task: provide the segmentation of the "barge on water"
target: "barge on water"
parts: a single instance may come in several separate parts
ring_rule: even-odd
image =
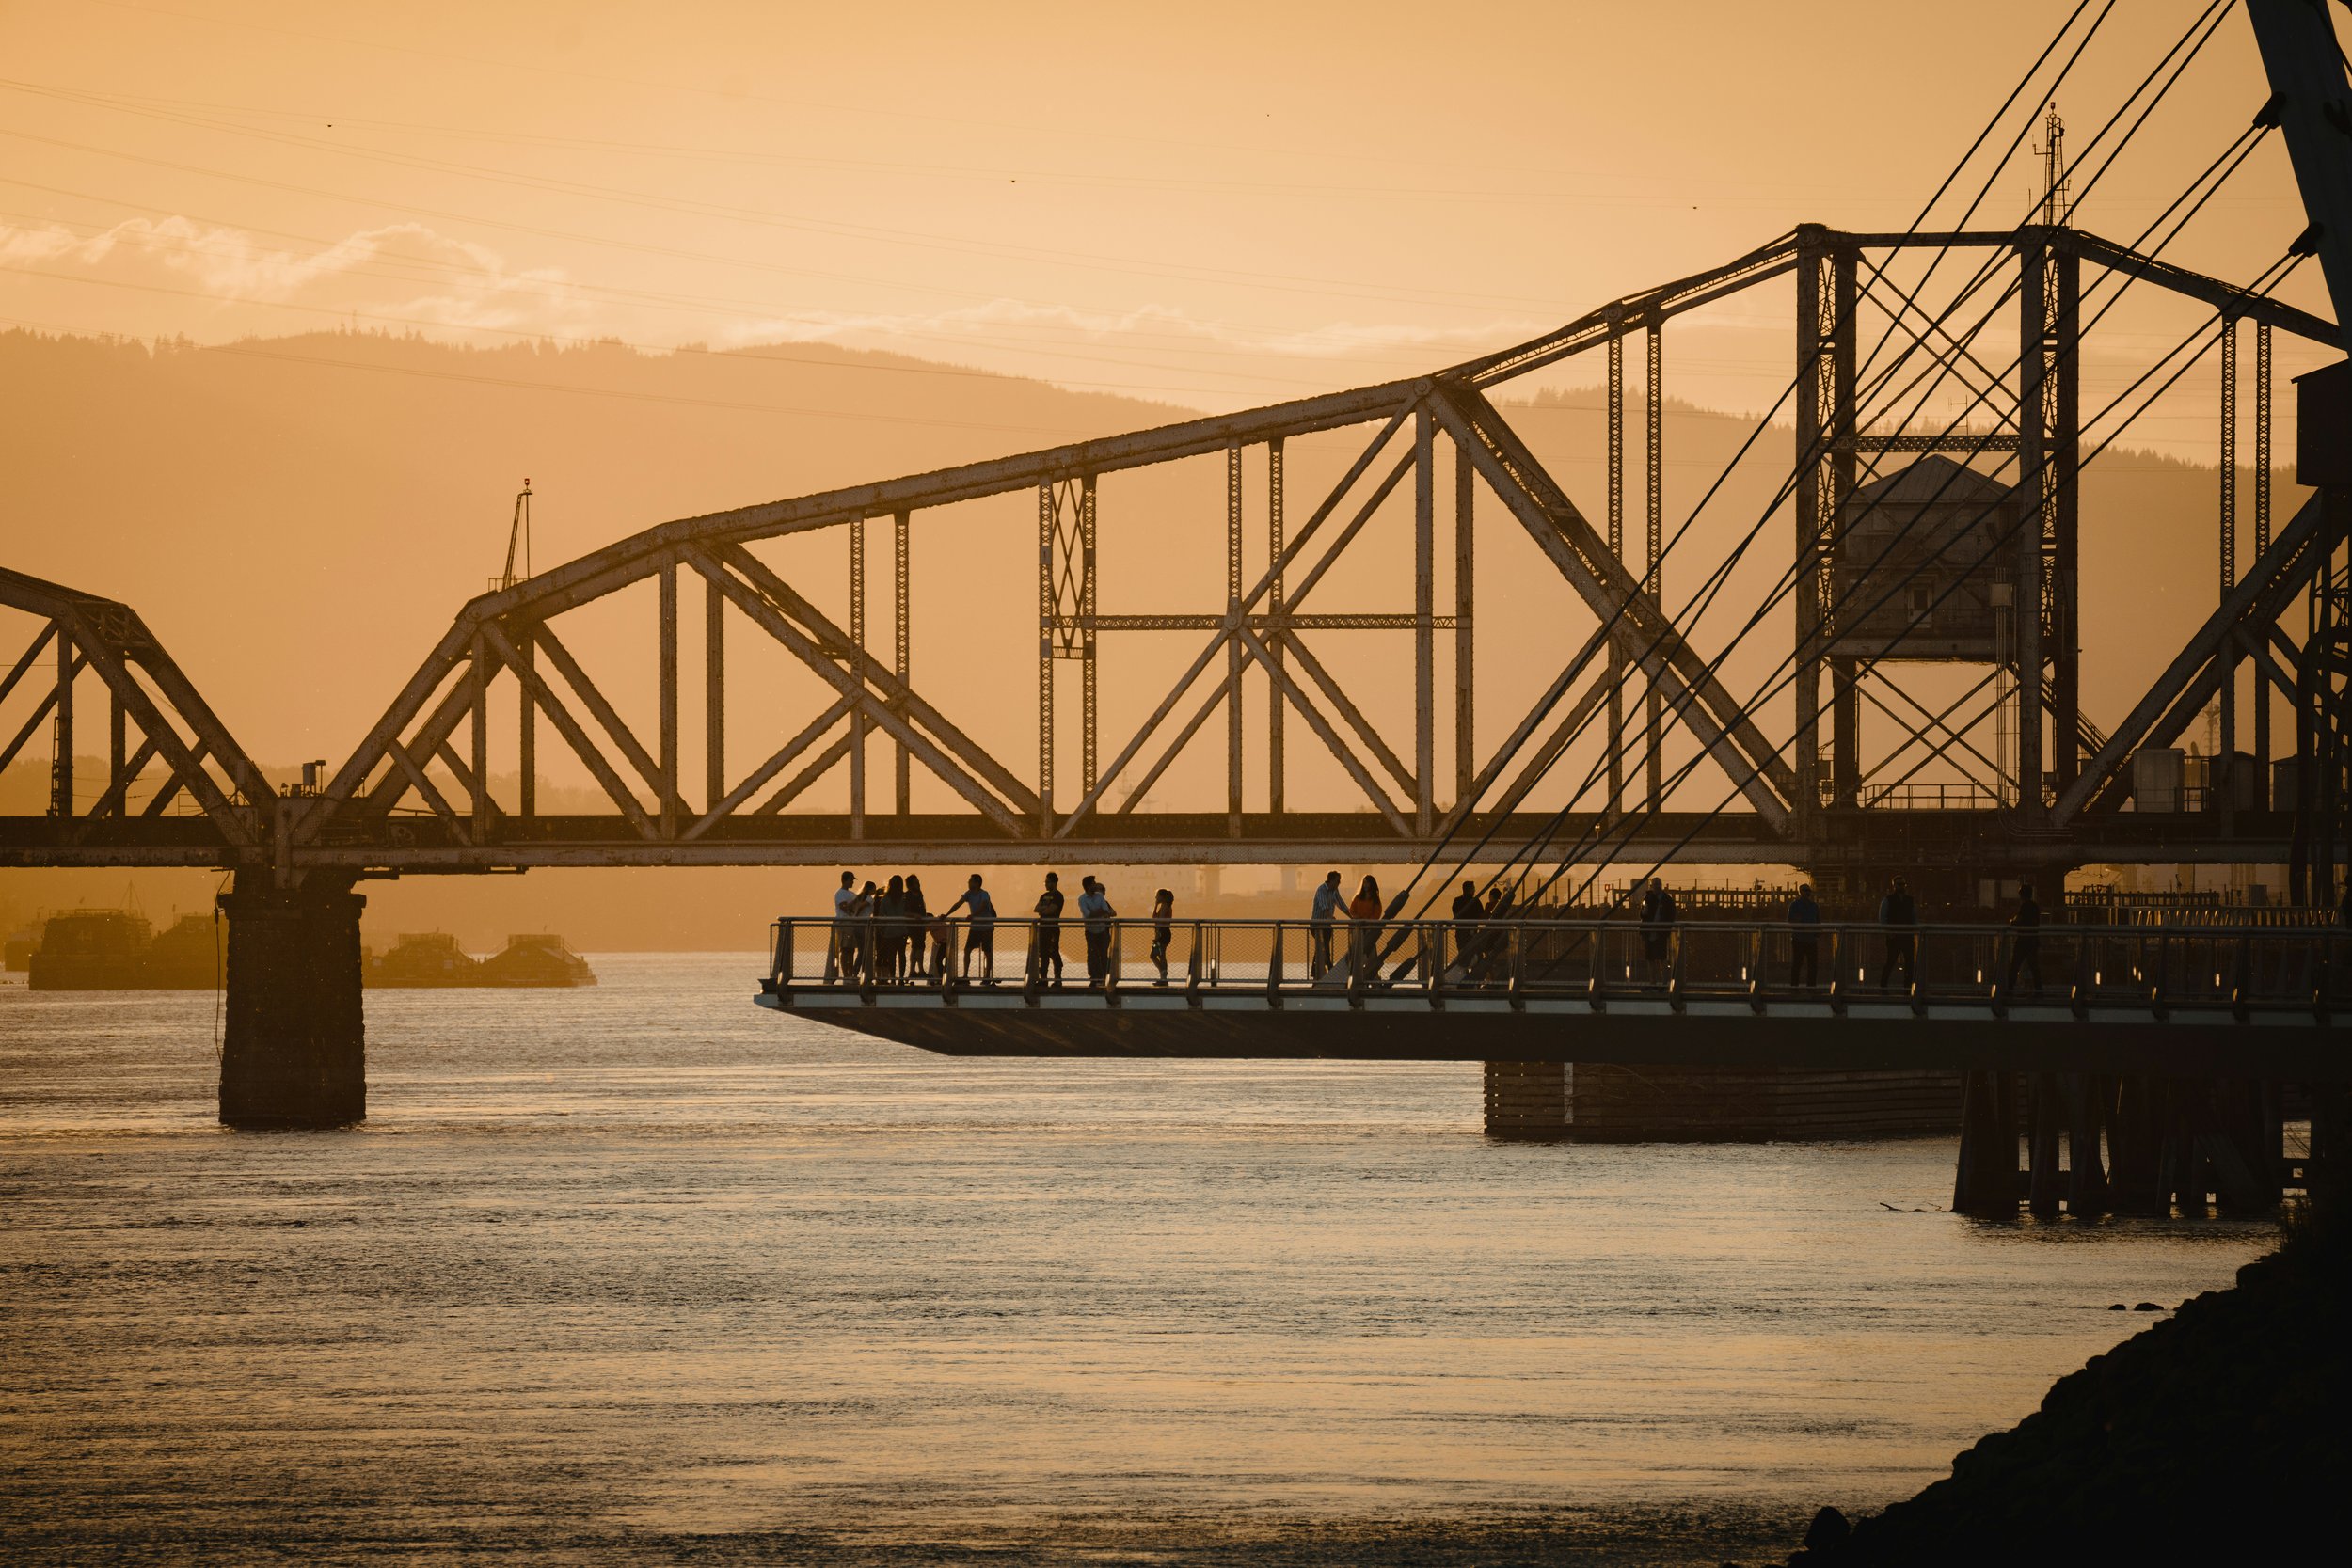
[[[450,933],[404,933],[389,953],[364,955],[363,983],[374,988],[457,988],[556,989],[596,985],[597,979],[589,964],[556,933],[510,934],[504,948],[486,958],[477,958],[465,952]]]
[[[220,983],[224,938],[213,916],[184,914],[159,934],[142,914],[124,910],[77,910],[50,916],[40,927],[38,942],[25,957],[28,988],[37,990],[211,990]]]

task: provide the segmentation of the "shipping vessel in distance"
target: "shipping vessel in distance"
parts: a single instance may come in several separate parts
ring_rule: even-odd
[[[8,971],[24,973],[32,990],[211,990],[221,983],[225,943],[215,916],[183,914],[159,933],[141,912],[119,909],[81,909],[50,915],[8,937],[6,961]],[[466,953],[453,935],[437,933],[404,934],[388,953],[361,952],[363,982],[370,987],[472,987],[542,989],[596,985],[594,970],[556,933],[510,934],[502,950],[484,959]]]
[[[8,939],[8,967],[25,970],[29,989],[37,990],[209,990],[218,985],[225,942],[212,915],[183,914],[159,934],[144,915],[129,909],[82,909],[52,914],[36,927]]]
[[[374,988],[455,988],[475,987],[541,989],[589,986],[598,983],[591,966],[556,933],[510,934],[504,949],[484,959],[466,953],[452,934],[433,932],[402,934],[392,948],[384,954],[363,953],[363,983]]]

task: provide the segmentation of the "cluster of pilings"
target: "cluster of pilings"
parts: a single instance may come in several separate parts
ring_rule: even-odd
[[[2274,1080],[2046,1072],[1971,1071],[1963,1074],[1960,1148],[1953,1200],[1955,1212],[2013,1217],[2022,1206],[2037,1215],[2201,1213],[2214,1204],[2226,1213],[2262,1213],[2276,1209],[2287,1184],[2306,1185],[2323,1151],[2328,1117],[2314,1105],[2312,1146],[2306,1155],[2291,1155],[2285,1145],[2287,1086]]]

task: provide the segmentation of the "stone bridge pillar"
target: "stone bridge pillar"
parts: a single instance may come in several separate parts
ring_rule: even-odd
[[[365,1117],[364,1034],[359,921],[365,900],[343,882],[311,883],[294,891],[275,886],[267,871],[239,871],[232,890],[217,900],[229,922],[226,975],[226,1021],[217,1111],[222,1124],[241,1128],[326,1128],[358,1122]]]

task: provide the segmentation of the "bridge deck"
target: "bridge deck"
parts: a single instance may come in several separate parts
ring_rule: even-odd
[[[1023,973],[1038,936],[1026,923],[1000,922],[996,949],[1018,978],[973,986],[938,974],[908,984],[886,980],[868,957],[890,952],[882,928],[837,944],[830,922],[779,922],[776,958],[756,1000],[761,1006],[948,1055],[1402,1060],[1504,1060],[1780,1067],[1831,1070],[1928,1068],[2255,1076],[2309,1081],[2352,1080],[2352,935],[2336,928],[2042,927],[2040,968],[2052,983],[2011,993],[2004,985],[2016,933],[2001,927],[1917,927],[1915,977],[1880,991],[1873,981],[1887,932],[1826,925],[1814,939],[1823,985],[1772,985],[1792,957],[1788,925],[1688,924],[1668,936],[1659,984],[1639,980],[1643,930],[1631,923],[1400,924],[1381,928],[1379,979],[1353,984],[1343,929],[1327,968],[1311,980],[1315,933],[1304,923],[1184,922],[1171,931],[1169,981],[1130,958],[1153,934],[1147,923],[1115,923],[1103,983],[1035,984]]]

